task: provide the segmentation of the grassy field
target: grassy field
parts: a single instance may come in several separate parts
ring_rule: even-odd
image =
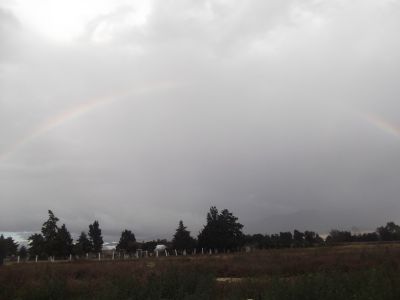
[[[53,263],[24,263],[0,267],[0,299],[164,299],[400,299],[400,245],[395,244],[387,245],[377,245],[352,245],[333,247],[266,250],[247,253],[224,255],[149,258],[129,261],[120,261]]]

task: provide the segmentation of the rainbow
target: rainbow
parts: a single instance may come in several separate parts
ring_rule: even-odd
[[[377,128],[395,137],[400,138],[400,126],[397,125],[387,120],[382,117],[372,113],[363,113],[363,115],[368,122]]]
[[[127,97],[165,89],[169,89],[177,85],[167,82],[159,84],[130,90],[109,96],[97,98],[86,102],[47,119],[42,123],[32,129],[30,133],[11,145],[4,151],[0,153],[0,162],[4,160],[24,146],[59,126],[71,120],[75,119],[84,115],[100,106],[109,104],[115,101],[123,99]]]
[[[51,117],[47,119],[42,123],[32,129],[29,134],[20,139],[15,143],[10,146],[10,147],[0,154],[0,161],[3,160],[16,151],[25,145],[57,127],[66,122],[70,120],[78,117],[90,111],[95,109],[97,107],[112,101],[113,97],[96,100],[93,100],[80,105],[65,111],[55,116]]]

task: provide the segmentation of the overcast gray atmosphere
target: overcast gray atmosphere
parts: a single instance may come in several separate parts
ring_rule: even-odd
[[[145,0],[141,1],[117,0],[0,0],[0,232],[38,232],[50,209],[76,235],[97,218],[107,241],[116,240],[124,228],[132,230],[138,239],[171,238],[181,218],[194,236],[201,229],[210,206],[229,209],[238,217],[246,233],[269,233],[294,229],[327,232],[332,228],[370,230],[389,221],[400,221],[400,0],[287,0],[252,1],[224,0]]]

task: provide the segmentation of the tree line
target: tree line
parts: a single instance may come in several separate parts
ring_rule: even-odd
[[[331,230],[326,239],[321,238],[318,233],[311,231],[302,232],[297,230],[270,234],[262,234],[244,235],[243,230],[243,225],[238,222],[238,218],[226,209],[220,211],[213,205],[207,214],[205,224],[196,238],[192,237],[181,219],[171,241],[163,240],[157,240],[138,243],[132,230],[124,229],[115,250],[124,254],[133,254],[139,249],[146,251],[153,251],[157,244],[162,244],[181,253],[203,249],[224,252],[237,251],[246,247],[261,249],[299,247],[311,247],[351,242],[400,241],[400,227],[393,222],[389,222],[384,226],[378,227],[375,232],[357,234],[353,234],[349,231]],[[76,241],[74,242],[65,224],[59,226],[58,219],[51,210],[48,210],[48,218],[43,224],[40,233],[32,234],[28,239],[28,248],[19,245],[10,237],[0,236],[0,265],[5,257],[19,255],[22,259],[27,257],[43,259],[54,258],[65,258],[71,255],[80,256],[101,253],[104,243],[100,226],[97,220],[89,224],[87,233],[83,230]]]

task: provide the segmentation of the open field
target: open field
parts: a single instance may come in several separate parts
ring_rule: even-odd
[[[333,247],[265,250],[256,252],[225,255],[150,258],[127,261],[80,262],[62,263],[31,263],[5,266],[0,268],[0,299],[400,299],[400,244],[378,244],[376,245],[349,245]]]

